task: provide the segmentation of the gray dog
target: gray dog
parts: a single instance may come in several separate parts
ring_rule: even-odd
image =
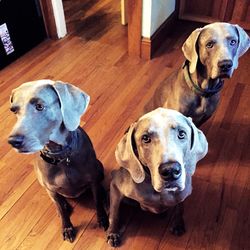
[[[194,30],[185,42],[182,48],[186,61],[182,68],[172,74],[162,82],[155,92],[152,98],[144,109],[145,113],[159,107],[174,109],[189,117],[192,117],[194,123],[199,126],[205,122],[213,113],[218,105],[220,93],[219,93],[223,86],[223,78],[230,78],[235,70],[238,66],[238,58],[244,54],[248,49],[250,45],[250,40],[247,34],[241,27],[227,23],[213,23]]]
[[[70,220],[70,215],[72,208],[65,198],[75,198],[81,195],[86,189],[90,187],[92,191],[96,207],[98,222],[106,230],[108,226],[108,219],[103,204],[105,196],[105,192],[101,184],[104,176],[102,163],[96,157],[94,149],[88,135],[79,127],[81,115],[85,112],[89,102],[89,96],[73,85],[64,83],[59,81],[43,80],[25,83],[12,91],[11,100],[11,111],[15,113],[17,117],[17,121],[9,137],[9,143],[21,153],[33,153],[39,151],[35,168],[38,179],[41,185],[45,187],[49,195],[56,205],[62,220],[62,230],[64,240],[73,241],[75,237],[75,230]]]
[[[175,219],[172,231],[175,235],[180,235],[185,232],[185,227],[183,219],[183,207],[182,203],[186,197],[190,195],[192,190],[192,182],[191,178],[195,171],[196,163],[206,155],[208,148],[207,140],[202,132],[196,128],[192,121],[177,111],[163,108],[159,108],[142,116],[137,122],[132,124],[117,146],[116,153],[116,159],[121,168],[112,172],[112,178],[110,186],[110,215],[109,219],[110,225],[107,238],[108,242],[111,246],[118,246],[121,238],[118,227],[119,215],[119,206],[124,197],[138,201],[142,209],[155,213],[162,213],[172,206],[176,206],[175,211]]]

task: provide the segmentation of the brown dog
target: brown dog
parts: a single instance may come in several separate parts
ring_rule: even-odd
[[[81,115],[85,112],[89,102],[89,97],[88,95],[72,85],[58,81],[44,80],[40,80],[23,84],[12,92],[11,101],[11,111],[15,113],[17,117],[17,121],[9,137],[9,143],[21,153],[33,153],[39,151],[35,168],[38,179],[41,185],[46,188],[47,192],[56,205],[62,220],[62,230],[64,240],[73,241],[75,237],[75,231],[70,219],[71,207],[65,198],[75,198],[81,195],[87,188],[91,188],[95,203],[99,225],[107,229],[108,225],[108,219],[103,204],[105,196],[105,192],[101,184],[104,176],[102,163],[96,157],[94,149],[88,136],[83,129],[79,127]]]
[[[192,118],[194,123],[199,126],[205,122],[215,111],[219,101],[220,93],[219,93],[223,86],[223,78],[228,78],[232,76],[233,72],[238,66],[238,58],[244,54],[248,49],[250,45],[250,40],[247,34],[241,27],[227,23],[212,23],[196,30],[192,32],[185,42],[182,48],[186,61],[182,68],[172,74],[162,82],[155,92],[152,98],[145,107],[144,112],[148,112],[158,107],[174,109],[187,116]]]

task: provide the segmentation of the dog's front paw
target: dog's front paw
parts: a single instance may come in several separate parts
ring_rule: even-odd
[[[178,224],[171,227],[170,230],[171,233],[177,236],[181,236],[182,235],[186,232],[185,228],[185,224],[183,223],[179,224]]]
[[[107,241],[110,246],[115,247],[119,246],[121,241],[121,237],[120,234],[116,233],[109,233],[107,237]]]
[[[106,213],[101,216],[98,216],[98,221],[99,227],[104,229],[105,231],[107,230],[109,226],[109,222],[108,217],[106,214]]]
[[[63,228],[63,239],[68,241],[72,243],[74,241],[76,234],[76,232],[73,226],[69,226],[71,227],[67,227]]]

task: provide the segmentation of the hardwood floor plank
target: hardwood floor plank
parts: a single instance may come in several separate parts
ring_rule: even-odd
[[[18,200],[15,204],[1,220],[0,225],[3,230],[1,230],[0,239],[1,245],[1,249],[13,249],[20,244],[30,231],[32,227],[36,224],[40,217],[48,209],[48,205],[49,198],[45,190],[41,188],[36,180],[24,194],[21,199]]]
[[[215,244],[215,248],[216,250],[221,249],[229,249],[233,235],[233,230],[235,226],[237,219],[237,212],[233,209],[228,208],[228,209],[225,210],[224,219],[220,226],[219,231],[218,237]]]

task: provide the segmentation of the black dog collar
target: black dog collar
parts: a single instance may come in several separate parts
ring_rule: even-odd
[[[74,145],[74,143],[77,139],[77,132],[71,132],[68,139],[68,144],[58,151],[52,152],[49,148],[45,146],[40,152],[40,157],[46,162],[53,165],[58,165],[59,163],[66,162],[66,165],[70,165],[69,164],[71,160],[70,159]]]
[[[53,165],[58,165],[58,164],[63,162],[66,161],[67,166],[70,163],[71,147],[67,145],[62,150],[55,153],[48,150],[49,149],[44,148],[44,149],[40,151],[40,157],[46,162]]]

